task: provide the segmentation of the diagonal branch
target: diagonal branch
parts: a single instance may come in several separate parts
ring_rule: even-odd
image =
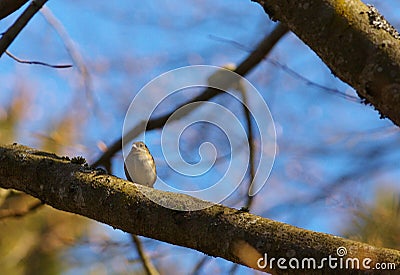
[[[26,25],[29,21],[41,8],[47,1],[48,0],[33,0],[30,4],[25,10],[13,24],[12,26],[8,28],[6,32],[3,35],[0,40],[0,58],[5,51],[6,51],[9,46],[15,39],[20,32]]]
[[[131,237],[137,249],[137,251],[142,262],[144,267],[144,269],[147,275],[159,275],[159,273],[152,263],[151,261],[144,251],[143,246],[141,241],[137,235],[131,234]]]
[[[144,236],[173,244],[198,250],[212,256],[220,257],[233,262],[259,269],[256,262],[261,263],[259,259],[267,255],[268,259],[286,258],[286,264],[290,258],[300,259],[313,258],[318,263],[324,263],[319,270],[306,269],[301,273],[324,274],[337,274],[337,269],[330,269],[326,261],[327,257],[338,257],[337,250],[340,246],[347,248],[347,253],[342,260],[357,258],[361,261],[366,258],[370,259],[369,266],[379,263],[393,263],[398,269],[400,265],[400,251],[376,247],[330,235],[306,230],[264,218],[245,212],[215,204],[210,206],[210,203],[185,195],[162,191],[135,184],[110,175],[103,174],[98,170],[91,169],[78,158],[72,160],[19,145],[15,145],[0,146],[0,188],[11,188],[22,191],[57,209],[82,215],[130,233]],[[161,198],[175,207],[187,207],[191,205],[209,207],[199,211],[182,211],[174,210],[158,205],[148,198],[149,196]],[[282,271],[273,263],[261,270],[281,274],[297,274],[299,270],[287,269]]]
[[[236,73],[243,76],[250,72],[254,67],[266,57],[280,39],[288,32],[288,28],[283,24],[278,24],[276,28],[260,42],[256,49],[244,60],[240,64],[234,71]],[[147,122],[146,130],[152,130],[162,128],[175,111],[188,104],[201,101],[206,101],[222,93],[223,91],[211,88],[207,88],[200,95],[179,106],[171,112],[158,118],[152,119]],[[121,137],[110,146],[107,151],[102,154],[99,159],[95,161],[92,165],[96,167],[102,165],[107,167],[111,159],[117,152],[121,150],[122,142],[123,138]],[[141,133],[141,129],[146,125],[146,121],[144,121],[129,131],[124,138],[124,140],[131,140]],[[193,107],[191,111],[196,110]]]
[[[9,57],[18,62],[23,64],[27,64],[40,65],[49,67],[62,69],[65,68],[69,68],[73,66],[68,64],[55,65],[49,64],[44,62],[38,61],[25,60],[21,59],[14,55],[10,52],[6,50],[6,52],[5,52]]]
[[[400,35],[384,18],[374,7],[365,5],[359,0],[348,0],[344,1],[334,0],[319,0],[311,1],[307,0],[293,1],[270,0],[266,1],[254,0],[260,4],[273,20],[278,20],[285,24],[318,55],[336,76],[353,87],[364,101],[373,105],[379,112],[382,117],[387,117],[400,127]]]
[[[85,90],[90,102],[93,102],[92,77],[83,57],[79,50],[63,25],[60,21],[52,12],[46,5],[40,11],[45,19],[54,29],[61,39],[67,51],[77,68],[80,74]]]
[[[29,1],[27,0],[0,0],[0,20],[6,17],[11,14],[17,10],[27,2]]]

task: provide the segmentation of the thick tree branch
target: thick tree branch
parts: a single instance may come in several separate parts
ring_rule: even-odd
[[[294,257],[301,260],[306,257],[313,257],[317,262],[330,255],[335,256],[337,248],[342,246],[347,248],[348,254],[344,257],[371,258],[371,265],[381,262],[393,263],[400,268],[400,251],[379,248],[330,235],[306,230],[219,205],[215,205],[184,195],[161,191],[134,184],[110,175],[103,174],[98,170],[91,169],[78,158],[72,160],[16,144],[8,146],[0,146],[0,188],[11,188],[22,191],[57,209],[82,215],[130,233],[144,236],[197,250],[207,254],[252,267],[257,268],[257,260],[267,252],[268,259],[282,257],[288,259]],[[177,208],[185,208],[191,205],[211,206],[198,211],[178,211],[163,207],[147,198],[151,196],[160,198]],[[337,274],[337,270],[331,270],[327,264],[323,269],[310,271],[314,274]],[[267,268],[263,270],[278,274],[295,273],[299,270],[283,270]]]
[[[29,0],[0,0],[0,20],[6,17],[11,14],[17,10]]]
[[[316,0],[312,1],[306,0],[292,1],[270,0],[266,1],[252,0],[261,4],[271,18],[283,22],[319,56],[337,77],[352,86],[367,103],[371,103],[380,113],[382,117],[389,117],[396,125],[400,126],[400,35],[373,7],[367,6],[358,0],[348,0],[344,1],[334,0]]]

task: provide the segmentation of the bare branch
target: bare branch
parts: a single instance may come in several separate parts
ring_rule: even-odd
[[[277,60],[270,57],[270,58],[264,60],[279,68],[292,77],[297,79],[303,82],[307,85],[313,87],[340,97],[350,101],[358,103],[364,102],[357,96],[350,95],[337,89],[328,87],[312,81],[299,73],[290,68],[286,65],[281,63]],[[219,36],[210,35],[211,38],[217,41],[230,44],[239,49],[247,52],[251,52],[252,50],[244,45],[234,40],[218,37]]]
[[[75,43],[68,33],[64,26],[52,12],[47,6],[44,6],[40,12],[48,23],[54,29],[61,39],[63,43],[65,48],[73,61],[79,72],[80,80],[81,84],[84,88],[87,98],[87,102],[92,106],[95,111],[97,110],[96,102],[93,96],[92,82],[92,78],[88,68],[83,57]]]
[[[30,64],[41,65],[50,67],[55,68],[69,68],[73,66],[68,64],[64,65],[53,65],[46,63],[38,61],[29,61],[20,59],[14,55],[12,54],[8,51],[4,52],[10,57],[16,61],[20,63],[26,64]]]
[[[137,249],[138,253],[143,265],[147,275],[159,275],[159,273],[150,260],[144,251],[142,243],[137,235],[131,234],[132,239]]]
[[[257,48],[233,71],[242,76],[246,75],[249,72],[260,62],[264,59],[280,39],[288,32],[288,28],[284,24],[279,24],[274,30],[263,39],[257,47]],[[122,144],[122,140],[131,140],[141,133],[141,129],[143,129],[146,122],[144,121],[129,131],[124,138],[121,137],[110,146],[107,151],[102,154],[100,158],[92,164],[96,167],[102,165],[104,166],[108,164],[113,156],[121,149]],[[200,95],[177,107],[176,110],[177,110],[186,105],[195,102],[202,101],[206,101],[222,93],[223,91],[211,88],[207,88]],[[174,114],[175,110],[161,117],[148,121],[146,130],[150,130],[162,128],[169,118]],[[196,109],[194,108],[189,111],[193,111]]]
[[[254,180],[255,176],[255,164],[256,166],[255,159],[255,146],[254,141],[255,143],[252,125],[251,115],[249,110],[248,101],[247,96],[248,98],[247,92],[243,89],[242,94],[243,103],[242,105],[245,116],[247,132],[247,139],[249,146],[249,179],[248,186],[247,190],[249,190],[247,193],[247,198],[245,206],[245,209],[248,210],[251,208],[254,198],[255,197],[250,195],[250,189]]]
[[[61,22],[57,18],[46,5],[40,12],[46,20],[54,29],[60,37],[67,51],[80,73],[86,92],[89,97],[90,101],[92,101],[91,92],[92,94],[92,83],[91,76],[82,56],[78,49]]]
[[[302,229],[245,212],[200,200],[186,195],[162,191],[135,184],[110,175],[103,174],[98,170],[90,169],[87,165],[48,153],[15,144],[0,147],[0,187],[20,190],[37,198],[56,209],[78,214],[105,223],[129,233],[148,237],[173,244],[198,250],[207,254],[264,271],[279,274],[298,274],[299,272],[317,274],[337,274],[338,270],[330,269],[328,265],[318,266],[322,269],[281,270],[276,266],[261,268],[256,264],[266,253],[269,259],[289,258],[304,259],[312,258],[319,263],[331,255],[336,256],[338,247],[347,247],[347,255],[342,257],[343,261],[354,258],[369,258],[371,267],[377,263],[394,263],[398,269],[400,265],[400,251],[376,247],[330,235]],[[209,207],[197,211],[179,211],[164,207],[152,201],[149,197],[161,198],[175,207],[187,207],[195,205],[199,210],[201,205]]]
[[[0,0],[0,20],[6,17],[11,14],[17,10],[29,0]]]
[[[311,2],[307,0],[295,1],[288,1],[272,0],[266,1],[254,0],[260,4],[273,20],[279,20],[284,23],[318,55],[336,76],[353,87],[364,101],[373,105],[379,112],[381,116],[390,118],[396,125],[400,126],[400,35],[373,6],[366,5],[359,0],[338,1],[334,0],[319,0]]]
[[[202,257],[197,263],[194,267],[192,271],[191,270],[190,274],[195,275],[201,274],[200,273],[200,272],[204,265],[209,261],[210,257],[206,256],[202,256]]]
[[[20,32],[26,25],[29,21],[41,8],[47,1],[48,0],[33,0],[30,4],[25,10],[13,24],[2,36],[0,40],[0,58],[2,55],[6,50],[9,46],[15,39]]]

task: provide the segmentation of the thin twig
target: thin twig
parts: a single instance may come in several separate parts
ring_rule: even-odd
[[[352,102],[360,103],[363,101],[357,96],[349,95],[342,91],[333,88],[327,87],[312,81],[287,66],[287,65],[279,63],[277,60],[272,59],[268,59],[267,62],[271,63],[271,64],[280,68],[285,72],[291,76],[291,77],[296,78],[303,82],[307,85],[321,90],[343,98]]]
[[[284,24],[280,24],[268,35],[264,39],[250,55],[233,71],[242,76],[246,75],[249,72],[260,62],[261,62],[277,43],[289,30]],[[223,91],[211,88],[207,88],[198,96],[182,104],[171,112],[158,118],[149,120],[146,127],[146,131],[162,128],[175,111],[188,104],[200,101],[207,101],[219,94],[223,92]],[[122,149],[122,140],[126,140],[130,141],[138,135],[143,127],[147,123],[142,121],[141,123],[129,131],[125,136],[120,138],[111,145],[108,150],[101,155],[92,165],[94,167],[100,166],[108,163],[113,156]],[[190,111],[196,110],[193,107]]]
[[[249,180],[247,196],[247,200],[245,206],[246,210],[250,210],[251,204],[252,206],[254,196],[249,195],[254,192],[250,192],[250,189],[254,180],[255,176],[255,145],[253,139],[254,136],[253,133],[251,115],[249,109],[246,90],[243,90],[242,93],[243,104],[242,104],[246,122],[247,131],[247,135],[249,147]]]
[[[25,10],[18,18],[7,30],[3,35],[0,40],[0,58],[2,55],[10,45],[15,39],[20,32],[26,25],[29,21],[41,8],[47,1],[48,0],[33,0],[30,4]]]
[[[53,65],[46,63],[38,61],[33,61],[23,60],[10,53],[10,52],[6,50],[5,53],[10,57],[16,61],[20,63],[26,64],[30,64],[41,65],[50,67],[55,68],[69,68],[73,66],[69,64],[63,65]]]
[[[137,235],[131,234],[132,239],[136,247],[140,258],[142,262],[147,275],[158,275],[159,273],[150,260],[147,256],[143,249],[143,247],[141,241]]]

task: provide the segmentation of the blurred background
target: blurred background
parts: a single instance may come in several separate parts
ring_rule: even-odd
[[[7,50],[24,60],[34,60],[54,64],[73,64],[72,68],[60,69],[18,63],[4,54],[0,61],[0,144],[7,144],[15,142],[70,157],[81,155],[91,164],[98,159],[108,146],[121,137],[125,115],[134,96],[147,83],[164,72],[184,66],[201,64],[223,66],[228,63],[239,64],[277,24],[270,20],[259,4],[249,1],[208,0],[170,1],[49,1],[41,13],[37,13]],[[268,105],[275,123],[277,138],[277,153],[274,165],[267,183],[254,199],[250,212],[268,218],[311,230],[342,236],[379,246],[400,249],[400,153],[397,149],[400,145],[399,129],[388,119],[381,119],[373,107],[362,104],[353,89],[335,77],[316,55],[292,33],[288,33],[278,43],[269,56],[245,77],[259,90]],[[37,200],[21,193],[0,189],[0,272],[7,274],[146,274],[129,234],[79,216],[55,210],[47,206],[31,209]],[[258,272],[221,259],[209,257],[196,251],[141,237],[147,255],[161,274],[253,274]],[[218,150],[218,162],[225,164],[232,157],[225,136],[213,126],[200,123],[192,126],[180,141],[181,154],[189,163],[198,161],[200,144],[211,141]],[[179,177],[166,164],[159,146],[161,130],[148,132],[146,141],[156,161],[159,177],[171,183]],[[370,1],[393,26],[400,30],[400,4],[396,1]],[[243,184],[222,204],[240,209],[245,204],[248,185]],[[222,93],[212,100],[228,107],[239,117],[245,117],[240,106]],[[123,157],[121,151],[112,158],[110,173],[123,178]],[[222,172],[216,168],[195,181],[199,184],[217,180]],[[0,29],[3,33],[27,6],[0,21]],[[173,111],[177,104],[171,100],[163,103],[162,112]],[[259,135],[255,135],[253,142],[259,149]],[[187,99],[199,93],[195,90]],[[17,217],[6,213],[21,213]]]

